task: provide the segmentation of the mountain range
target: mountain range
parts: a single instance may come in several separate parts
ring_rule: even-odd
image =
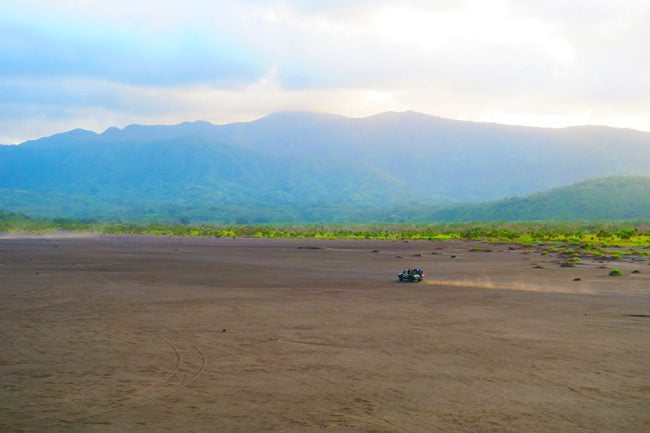
[[[252,122],[217,125],[201,121],[165,126],[130,125],[122,129],[110,128],[100,134],[79,129],[11,146],[0,146],[0,208],[41,216],[138,220],[154,219],[190,222],[223,222],[232,223],[360,221],[367,220],[414,220],[517,219],[532,212],[540,218],[574,216],[584,219],[608,217],[585,207],[565,215],[552,210],[514,211],[512,206],[526,207],[514,198],[558,188],[553,194],[568,197],[559,188],[598,176],[650,176],[650,132],[594,126],[548,129],[450,120],[413,112],[390,112],[364,118],[348,118],[334,115],[304,112],[277,113]],[[631,177],[623,183],[645,185],[644,177]],[[495,201],[508,198],[509,208],[498,207]],[[541,207],[539,194],[533,197]],[[621,180],[599,181],[611,184]]]

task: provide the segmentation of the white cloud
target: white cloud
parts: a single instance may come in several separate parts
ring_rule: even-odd
[[[196,55],[185,55],[173,71],[186,80],[132,80],[128,74],[151,74],[151,64],[109,74],[91,73],[80,67],[74,75],[62,73],[34,76],[23,75],[0,78],[0,102],[6,111],[0,118],[0,142],[32,137],[47,124],[62,130],[80,126],[98,128],[135,122],[166,123],[200,118],[220,122],[252,119],[275,111],[309,109],[358,116],[389,110],[414,110],[456,118],[550,126],[563,126],[578,123],[596,123],[650,130],[650,114],[645,106],[650,98],[650,50],[650,3],[637,0],[549,0],[341,1],[199,0],[142,2],[61,0],[54,3],[32,0],[4,0],[4,9],[24,18],[47,17],[53,29],[60,25],[111,29],[138,40],[137,47],[150,46],[192,29],[199,39],[182,46],[201,55],[211,56],[204,44],[216,41],[224,44],[218,54],[230,49],[240,50],[255,60],[255,72],[243,77],[234,85],[223,86],[200,69],[216,63],[210,59],[193,64]],[[241,53],[223,53],[225,61],[241,57]],[[9,35],[0,35],[0,48]]]

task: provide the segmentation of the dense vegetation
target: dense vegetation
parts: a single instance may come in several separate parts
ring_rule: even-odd
[[[524,197],[516,197],[494,202],[460,205],[429,210],[417,209],[401,210],[401,217],[408,220],[449,222],[454,221],[520,221],[543,220],[621,220],[650,218],[650,177],[628,176],[591,179],[580,183]]]
[[[178,142],[115,143],[109,146],[98,144],[46,149],[19,146],[0,150],[0,206],[6,209],[44,217],[55,215],[72,218],[100,218],[105,220],[211,222],[246,224],[277,222],[296,222],[334,220],[341,216],[353,218],[359,209],[396,205],[403,185],[370,169],[341,163],[275,158],[221,144],[188,139]]]
[[[86,220],[33,218],[22,214],[0,212],[0,232],[82,231],[109,234],[124,234],[182,236],[287,238],[416,240],[473,240],[491,242],[503,242],[534,246],[545,245],[549,248],[570,246],[593,255],[613,254],[624,255],[625,251],[608,251],[607,248],[632,248],[635,254],[647,255],[650,247],[650,220],[593,223],[588,222],[467,223],[395,225],[389,224],[325,225],[213,225],[167,224],[155,223],[143,224]]]
[[[383,114],[362,119],[354,119],[310,113],[281,113],[252,122],[219,126],[203,122],[166,126],[131,126],[121,130],[114,127],[100,134],[77,130],[13,146],[0,146],[0,208],[31,215],[114,220],[236,224],[344,222],[384,221],[396,223],[482,219],[577,218],[635,218],[644,216],[638,213],[592,215],[577,208],[560,216],[550,207],[546,215],[539,216],[534,200],[528,205],[516,201],[507,206],[468,208],[445,211],[442,206],[530,194],[594,177],[637,174],[650,176],[650,134],[638,131],[595,127],[554,129],[532,128],[454,121],[410,112]],[[567,208],[569,200],[557,200],[558,209]],[[622,210],[615,205],[605,211]]]
[[[338,182],[338,191],[347,191],[348,200],[341,201],[324,192],[315,192],[319,187],[311,187],[311,194],[303,184],[298,193],[291,187],[283,193],[281,200],[265,186],[261,176],[255,194],[248,194],[234,181],[224,181],[220,189],[230,189],[230,199],[220,196],[221,192],[202,187],[189,191],[175,190],[173,186],[166,187],[169,195],[176,191],[176,199],[160,196],[144,182],[133,188],[104,188],[102,192],[94,195],[71,191],[66,193],[54,190],[0,190],[0,205],[12,210],[19,209],[29,215],[47,217],[53,215],[76,219],[90,219],[108,221],[118,220],[142,223],[152,222],[176,223],[250,225],[260,224],[355,223],[379,222],[397,224],[434,222],[564,220],[562,221],[650,219],[650,177],[618,177],[591,179],[574,185],[524,197],[516,197],[493,202],[475,204],[430,206],[425,199],[418,203],[407,200],[422,199],[418,195],[406,197],[401,205],[395,200],[382,199],[381,188],[390,188],[380,181],[375,186],[375,192],[359,193],[373,182],[370,178],[346,178],[342,176],[332,176],[330,187]],[[94,188],[89,184],[83,188]]]

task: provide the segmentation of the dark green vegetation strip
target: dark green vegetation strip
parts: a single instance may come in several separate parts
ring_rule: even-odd
[[[108,222],[89,220],[33,218],[19,213],[0,212],[0,232],[46,232],[51,231],[90,232],[108,234],[126,234],[184,236],[282,238],[418,240],[440,241],[445,240],[473,240],[489,242],[503,242],[534,246],[548,246],[547,251],[570,255],[585,254],[597,256],[615,254],[606,248],[617,248],[650,249],[650,221],[595,222],[524,222],[429,224],[398,225],[394,224],[261,225],[198,225],[184,224]],[[649,251],[633,251],[634,254],[648,255]],[[614,253],[620,255],[627,252],[618,250]]]

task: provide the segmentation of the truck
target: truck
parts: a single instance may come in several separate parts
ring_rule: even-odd
[[[422,281],[424,274],[422,270],[418,268],[412,269],[407,269],[398,274],[398,280],[401,282],[418,282]]]

